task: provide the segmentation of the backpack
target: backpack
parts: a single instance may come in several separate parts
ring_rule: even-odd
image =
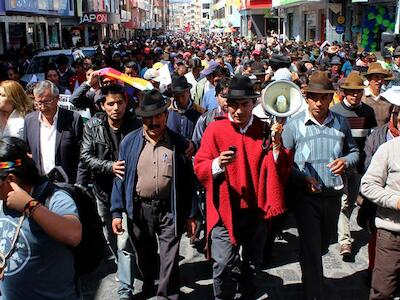
[[[73,248],[75,272],[77,276],[89,273],[95,270],[102,260],[104,256],[106,247],[106,242],[103,234],[102,223],[97,211],[96,204],[94,198],[90,192],[82,186],[69,184],[69,183],[46,181],[40,193],[35,198],[45,205],[45,202],[48,197],[58,190],[64,191],[70,195],[75,202],[79,215],[80,221],[82,225],[82,239],[79,245]]]

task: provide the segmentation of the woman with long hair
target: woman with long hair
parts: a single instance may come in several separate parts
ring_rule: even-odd
[[[27,114],[32,111],[33,107],[32,100],[28,97],[23,88],[17,81],[11,80],[7,80],[0,83],[0,137],[6,136],[23,137],[24,119]]]

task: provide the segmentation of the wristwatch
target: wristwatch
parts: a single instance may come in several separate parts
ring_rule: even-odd
[[[33,212],[35,208],[41,205],[41,204],[38,200],[34,199],[32,199],[26,204],[24,208],[24,212],[27,217],[31,217]]]

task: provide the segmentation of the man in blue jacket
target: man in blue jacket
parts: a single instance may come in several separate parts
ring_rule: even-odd
[[[136,114],[142,117],[144,127],[134,131],[125,137],[120,146],[119,160],[125,162],[125,171],[124,178],[115,178],[111,199],[111,211],[113,215],[113,220],[112,224],[114,233],[122,235],[122,213],[126,212],[128,216],[128,231],[134,246],[139,272],[142,276],[144,284],[143,293],[146,298],[154,296],[154,280],[159,279],[157,297],[172,299],[178,299],[179,292],[178,259],[180,237],[183,231],[185,221],[194,216],[197,205],[192,202],[192,184],[194,175],[190,158],[185,154],[188,144],[184,137],[174,132],[167,127],[168,103],[159,91],[153,90],[145,95],[143,101],[136,110]],[[195,231],[194,219],[188,227]],[[156,235],[159,241],[159,258],[157,253],[158,249]],[[156,269],[158,259],[160,263],[160,269]]]

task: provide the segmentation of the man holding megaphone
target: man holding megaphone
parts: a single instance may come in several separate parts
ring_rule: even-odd
[[[230,83],[226,97],[228,104],[228,113],[209,125],[205,131],[198,151],[195,157],[194,166],[197,177],[206,189],[206,213],[208,257],[214,259],[213,270],[214,292],[215,299],[233,299],[238,291],[244,299],[253,299],[256,292],[254,281],[256,267],[262,262],[264,246],[267,235],[267,220],[284,212],[285,208],[284,197],[284,186],[291,169],[291,156],[281,145],[282,124],[277,123],[271,127],[274,134],[270,144],[263,145],[264,123],[252,113],[256,100],[260,95],[254,92],[251,80],[247,77],[234,77]],[[239,254],[240,245],[242,249],[242,263]]]
[[[329,106],[335,92],[326,72],[316,71],[310,77],[309,83],[305,90],[308,109],[294,116],[287,124],[283,133],[283,144],[286,148],[294,151],[293,184],[297,183],[298,187],[293,207],[300,238],[300,262],[305,295],[304,299],[326,299],[324,294],[322,256],[328,249],[330,243],[336,235],[337,225],[343,191],[343,181],[341,176],[346,169],[356,165],[359,158],[359,151],[355,142],[352,137],[350,129],[345,117],[330,111]]]

